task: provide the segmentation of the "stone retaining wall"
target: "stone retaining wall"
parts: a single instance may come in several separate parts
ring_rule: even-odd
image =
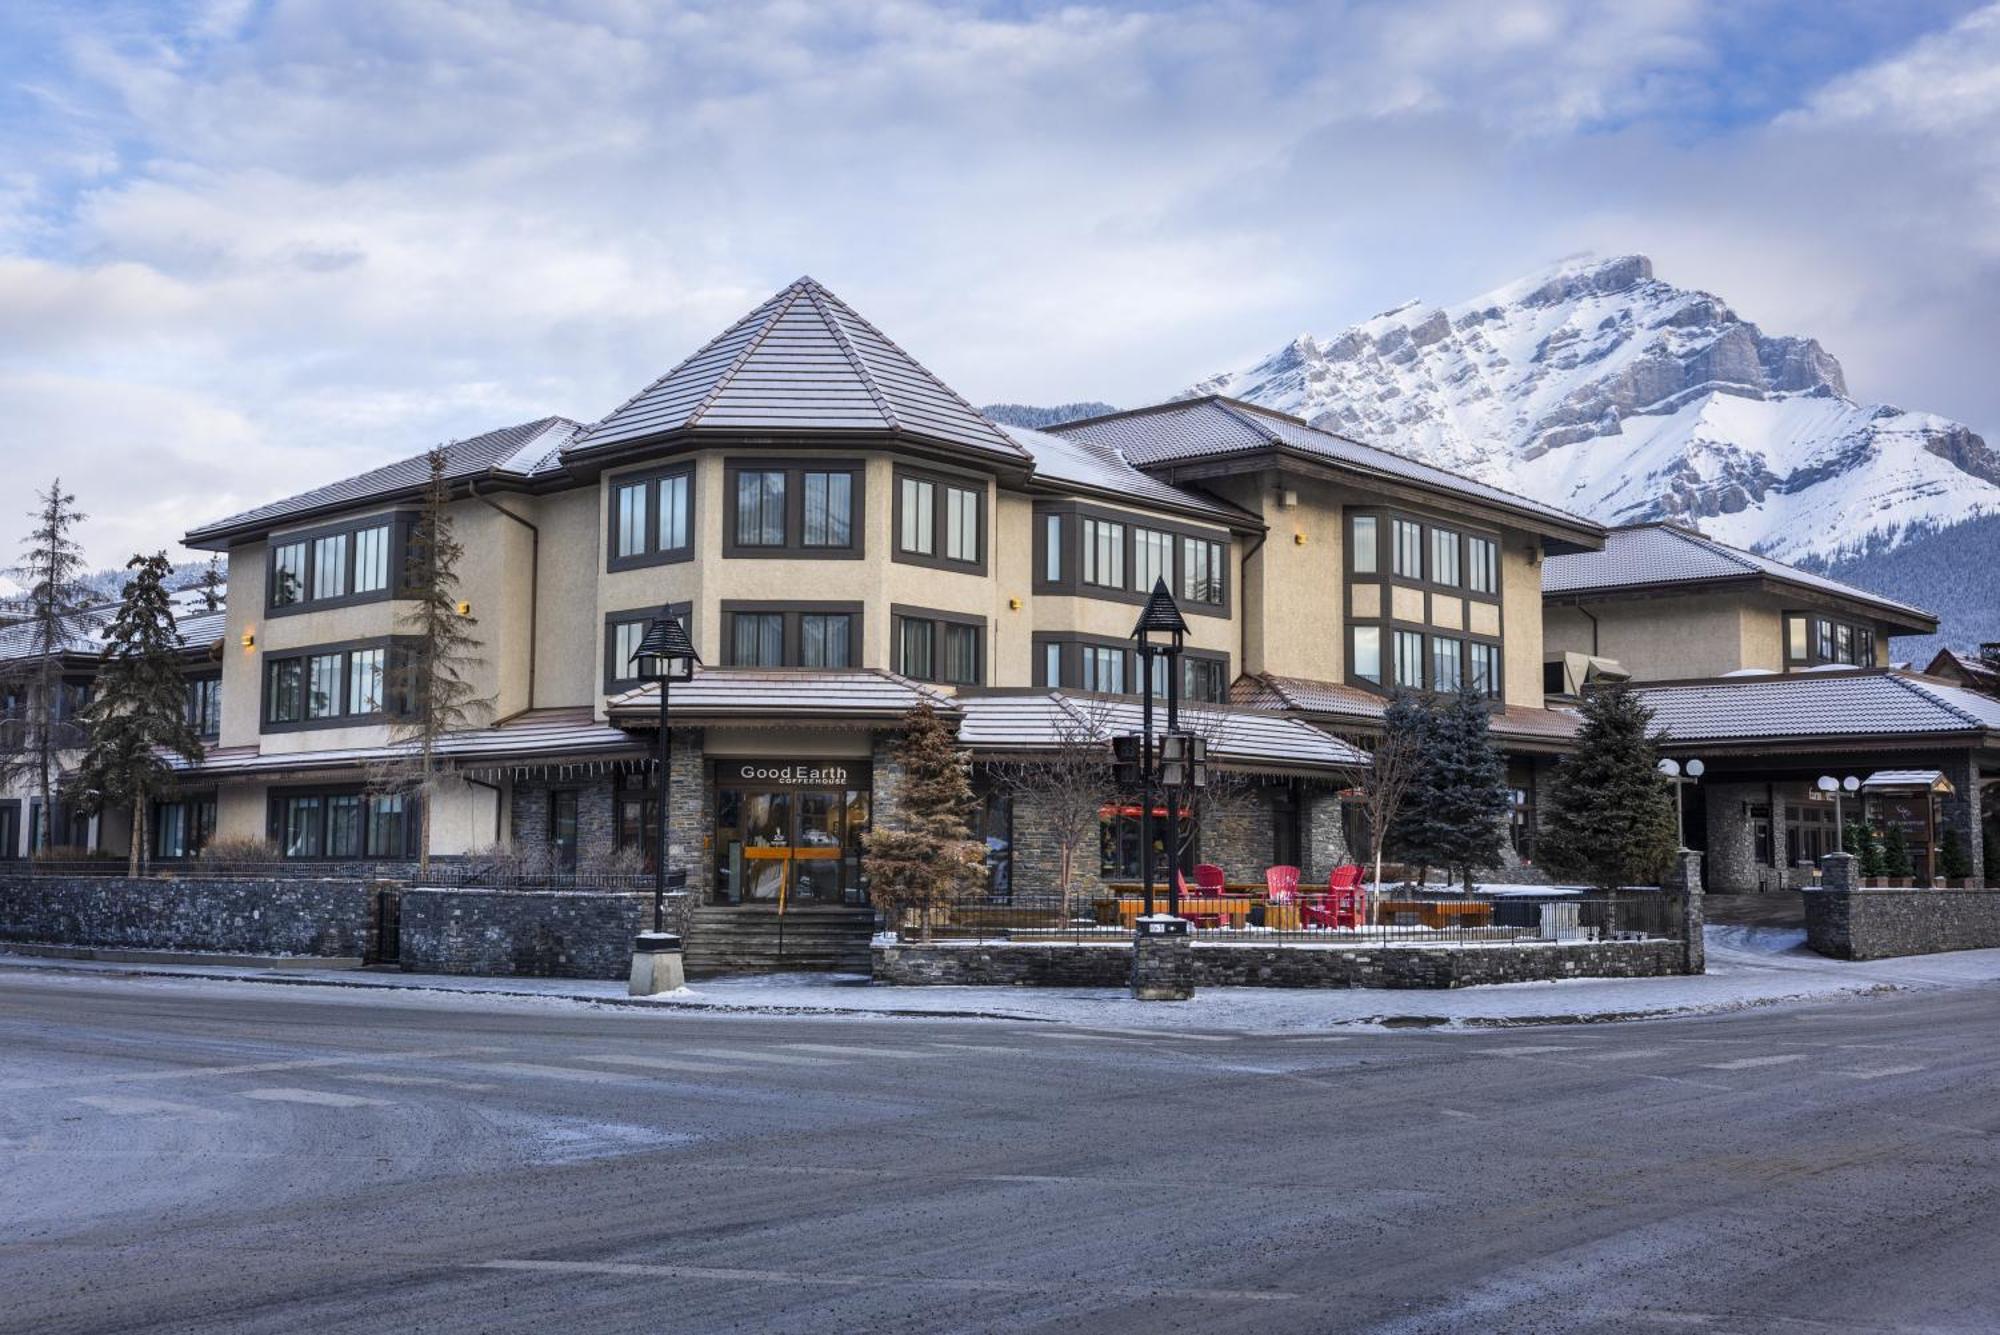
[[[1677,940],[1505,945],[1501,946],[1352,948],[1273,946],[1194,945],[1195,985],[1291,988],[1350,988],[1421,989],[1587,977],[1633,978],[1679,975],[1686,969],[1685,946]],[[874,978],[879,984],[912,985],[1127,987],[1132,977],[1131,945],[1124,941],[1104,944],[952,943],[879,945],[874,948]]]
[[[2000,947],[2000,889],[1856,888],[1810,888],[1800,892],[1804,900],[1808,945],[1819,954],[1841,959],[1866,960],[1958,950]]]
[[[364,957],[373,952],[374,886],[363,879],[146,879],[13,875],[0,877],[0,941],[259,955]]]
[[[476,975],[617,979],[628,977],[633,941],[643,922],[650,926],[650,904],[643,896],[579,892],[413,889],[401,893],[401,963],[405,971]]]

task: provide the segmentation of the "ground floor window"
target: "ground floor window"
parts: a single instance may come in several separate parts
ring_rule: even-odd
[[[1141,807],[1135,803],[1109,804],[1100,809],[1100,875],[1107,880],[1136,880],[1142,877]],[[1199,859],[1199,830],[1192,809],[1179,807],[1177,822],[1170,822],[1168,808],[1162,803],[1153,807],[1152,831],[1155,874],[1164,877],[1172,866],[1169,842],[1177,833],[1183,874],[1190,874]]]
[[[567,872],[574,871],[577,865],[579,792],[573,789],[552,790],[549,796],[549,840],[557,870]]]
[[[1788,864],[1794,866],[1807,864],[1818,866],[1825,855],[1840,850],[1840,840],[1833,807],[1826,804],[1803,803],[1787,805],[1786,813],[1786,839]]]
[[[213,838],[216,826],[217,803],[213,794],[154,803],[152,811],[152,857],[165,860],[182,859],[194,856]]]
[[[1013,814],[1011,794],[998,786],[977,788],[970,823],[972,837],[983,844],[985,851],[986,888],[988,901],[1006,904],[1012,900],[1012,864]]]
[[[1299,783],[1290,780],[1273,790],[1271,806],[1272,822],[1272,865],[1304,867],[1303,812]]]
[[[416,796],[369,794],[358,790],[277,793],[270,798],[269,835],[284,858],[325,860],[416,858],[420,829]]]
[[[0,801],[0,860],[15,860],[21,856],[21,806],[18,800]]]
[[[58,800],[50,831],[49,846],[82,852],[91,849],[90,817]],[[31,853],[41,849],[43,807],[39,799],[33,799],[30,806],[28,844]]]
[[[780,907],[814,905],[862,905],[867,901],[861,860],[871,807],[870,793],[857,787],[767,787],[719,780],[715,793],[715,902],[726,904],[766,904]]]
[[[1523,862],[1532,863],[1534,856],[1536,828],[1535,792],[1532,772],[1524,767],[1516,767],[1511,770],[1509,777],[1509,832],[1510,846]]]

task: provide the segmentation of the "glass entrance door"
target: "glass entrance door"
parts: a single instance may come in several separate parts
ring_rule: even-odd
[[[868,794],[842,790],[722,788],[717,791],[715,900],[719,903],[794,906],[864,904],[860,873],[861,841],[867,826]]]

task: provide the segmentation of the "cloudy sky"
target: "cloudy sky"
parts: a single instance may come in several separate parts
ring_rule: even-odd
[[[1771,331],[1816,335],[1844,362],[1855,394],[1944,413],[2000,437],[2000,7],[1961,0],[1397,0],[1306,3],[913,3],[596,0],[230,0],[153,4],[8,0],[0,25],[0,557],[34,486],[59,470],[90,512],[89,555],[106,565],[218,515],[459,436],[552,412],[593,419],[793,276],[814,274],[974,400],[1155,399],[1308,330],[1329,331],[1411,298],[1455,302],[1578,250],[1651,253],[1662,278],[1715,291]]]

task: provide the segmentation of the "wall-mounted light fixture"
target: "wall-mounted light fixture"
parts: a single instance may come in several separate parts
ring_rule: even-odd
[[[1304,546],[1307,542],[1307,536],[1302,532],[1295,532],[1293,538],[1295,546]]]
[[[242,636],[241,642],[244,649],[251,650],[255,648],[255,637],[254,628],[246,628]]]
[[[1009,610],[1018,611],[1022,609],[1022,601],[1017,597],[1010,597],[1008,601]]]
[[[457,605],[457,613],[462,616],[469,616],[471,612],[471,605],[469,601],[460,601]]]

